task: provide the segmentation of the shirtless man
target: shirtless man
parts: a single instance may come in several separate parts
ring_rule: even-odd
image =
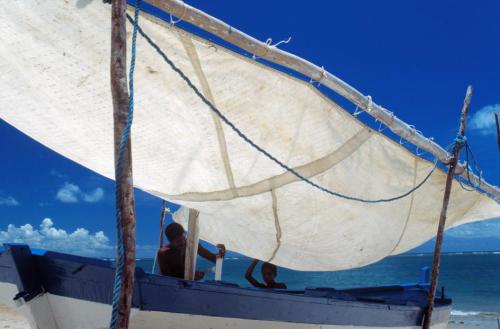
[[[170,243],[166,246],[160,249],[157,256],[160,272],[163,275],[180,278],[184,278],[184,277],[186,242],[185,232],[181,224],[175,223],[170,223],[165,230],[165,234]],[[198,247],[198,255],[214,263],[216,262],[217,256],[224,257],[226,251],[224,245],[220,245],[218,254],[214,254],[199,244]],[[200,271],[195,271],[195,280],[199,280],[202,279],[205,273]]]

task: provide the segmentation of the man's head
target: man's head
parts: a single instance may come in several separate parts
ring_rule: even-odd
[[[271,263],[265,262],[264,264],[263,262],[261,269],[262,277],[265,283],[268,284],[274,283],[275,279],[277,275],[277,267]]]
[[[186,244],[185,232],[182,226],[178,223],[175,223],[175,222],[168,225],[165,230],[165,234],[169,241],[171,247],[181,249],[185,248]]]

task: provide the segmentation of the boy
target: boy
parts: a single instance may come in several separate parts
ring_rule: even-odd
[[[182,225],[174,222],[174,223],[169,224],[165,230],[165,234],[169,240],[169,244],[158,251],[158,262],[161,274],[163,275],[177,277],[183,279],[184,275],[185,262],[186,240],[185,233]],[[211,252],[199,244],[198,247],[198,255],[199,255],[215,264],[217,255]],[[205,273],[200,271],[195,271],[195,280],[198,280],[202,279]],[[225,253],[225,247],[222,245],[220,246],[218,256],[224,257]]]
[[[264,284],[256,280],[252,275],[253,271],[259,260],[255,258],[249,266],[245,275],[245,278],[255,287],[259,288],[278,289],[287,289],[286,283],[279,283],[275,281],[277,274],[277,267],[273,264],[266,262],[262,264],[261,271],[262,277],[264,281]]]

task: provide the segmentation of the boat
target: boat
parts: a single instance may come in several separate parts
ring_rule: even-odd
[[[264,289],[242,288],[235,284],[217,281],[209,282],[197,282],[147,273],[137,267],[135,274],[135,280],[131,319],[131,328],[156,329],[160,328],[197,329],[224,328],[420,328],[427,295],[428,281],[412,284],[350,289],[314,288],[297,291],[278,290],[270,292]],[[108,326],[113,291],[114,269],[110,261],[39,250],[32,253],[28,245],[6,245],[0,256],[0,302],[17,308],[30,322],[33,328],[45,329],[68,328],[104,328]],[[451,308],[451,300],[441,295],[436,301],[433,328],[446,328]],[[422,280],[426,280],[427,275],[423,275]]]
[[[136,62],[134,79],[136,96],[131,148],[134,187],[182,206],[173,217],[187,229],[193,247],[199,238],[214,244],[223,243],[230,250],[292,269],[332,271],[364,266],[388,256],[403,253],[434,237],[440,221],[442,188],[449,175],[441,168],[455,158],[446,150],[388,110],[321,67],[282,50],[270,41],[262,42],[179,0],[142,0],[139,16],[128,15],[134,32],[127,37]],[[0,29],[3,47],[0,53],[0,118],[47,147],[105,177],[115,179],[113,112],[109,85],[110,5],[100,1],[66,0],[62,1],[5,0],[0,7]],[[130,326],[137,328],[421,328],[435,277],[413,284],[340,290],[319,287],[297,291],[269,291],[239,287],[229,282],[195,282],[189,279],[196,253],[190,250],[186,281],[135,270]],[[33,251],[26,245],[7,244],[0,255],[0,300],[26,314],[33,328],[108,328],[113,296],[114,265],[106,261],[47,251]],[[469,169],[469,163],[457,163],[455,183],[449,191],[448,217],[442,229],[500,216],[500,190]],[[428,154],[423,157],[359,119],[360,110]],[[444,295],[429,299],[435,304],[431,328],[446,328],[452,301]],[[354,114],[342,107],[318,87],[319,83],[357,106]],[[461,134],[454,145],[467,142]],[[179,20],[193,29],[179,25]]]

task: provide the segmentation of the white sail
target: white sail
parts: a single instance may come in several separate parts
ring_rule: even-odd
[[[178,75],[169,68],[146,41],[139,36],[136,72],[136,108],[132,133],[134,185],[152,194],[200,211],[200,238],[215,243],[224,243],[228,249],[294,269],[307,270],[335,270],[363,266],[389,255],[405,252],[429,239],[436,233],[445,178],[443,171],[436,170],[425,184],[410,196],[393,202],[372,204],[336,198],[306,184],[252,148],[216,117]],[[205,95],[214,104],[242,131],[270,153],[318,184],[341,193],[369,199],[389,198],[409,191],[431,171],[433,164],[416,156],[383,135],[367,127],[311,85],[173,27],[141,17],[141,26]],[[100,1],[74,1],[4,0],[0,11],[0,118],[51,149],[109,178],[114,178],[112,103],[109,83],[110,25],[110,7]],[[484,194],[466,191],[454,184],[446,223],[449,227],[500,216],[500,205]],[[176,219],[185,221],[181,211]]]

